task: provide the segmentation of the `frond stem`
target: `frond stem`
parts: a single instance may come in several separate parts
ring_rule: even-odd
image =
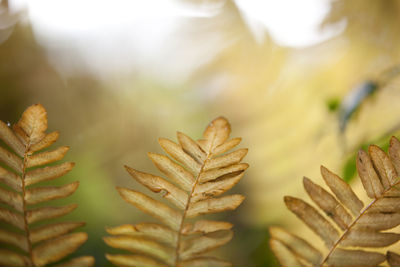
[[[174,267],[178,267],[179,261],[179,253],[181,242],[182,232],[187,212],[196,187],[199,181],[199,178],[202,173],[206,163],[212,156],[212,151],[208,151],[207,153],[207,157],[204,161],[197,175],[190,194],[183,213],[182,218],[179,229],[176,247],[175,260]],[[210,150],[213,148],[214,144],[215,136],[214,136],[211,143]]]
[[[32,266],[35,266],[33,262],[32,248],[32,244],[30,240],[30,233],[27,218],[27,205],[25,199],[26,190],[25,187],[26,164],[28,153],[30,147],[31,146],[27,145],[24,155],[23,168],[21,176],[22,184],[22,194],[23,208],[24,228],[25,230],[28,247],[29,258],[30,262],[28,263]]]

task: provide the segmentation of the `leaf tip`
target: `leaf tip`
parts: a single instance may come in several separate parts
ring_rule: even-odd
[[[329,171],[325,166],[321,165],[320,167],[320,171],[322,175],[325,173],[329,172]]]
[[[392,136],[390,140],[390,145],[391,147],[396,145],[400,145],[400,142],[398,138],[394,136]]]
[[[129,165],[124,165],[124,169],[125,168],[127,172],[131,173],[134,172],[134,169],[128,166]]]
[[[378,146],[373,144],[369,146],[368,149],[369,154],[383,152],[383,150]]]
[[[223,116],[220,116],[216,118],[211,121],[210,125],[212,125],[218,127],[225,126],[229,126],[230,129],[230,125],[228,120]]]
[[[291,208],[289,208],[294,201],[296,201],[296,198],[289,196],[284,196],[284,201],[287,207],[290,209]]]

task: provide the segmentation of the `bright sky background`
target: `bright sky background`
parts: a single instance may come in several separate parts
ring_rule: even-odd
[[[184,0],[112,0],[9,0],[11,8],[17,9],[26,8],[28,19],[32,25],[38,42],[47,48],[51,57],[59,57],[55,61],[59,62],[60,57],[65,57],[61,61],[68,65],[70,61],[80,59],[91,67],[92,71],[101,73],[106,68],[117,70],[132,69],[132,64],[156,73],[162,72],[167,76],[188,72],[197,67],[195,63],[204,61],[204,52],[211,54],[210,47],[205,44],[203,48],[199,45],[198,51],[193,51],[198,56],[191,56],[186,53],[184,61],[187,66],[182,66],[171,64],[171,49],[168,45],[176,36],[176,30],[181,17],[201,17],[214,16],[225,1],[208,1],[215,4],[214,8],[206,9],[205,5],[195,9],[189,5],[183,6]],[[257,41],[263,42],[266,29],[276,43],[284,46],[303,47],[312,45],[327,39],[341,31],[343,27],[338,28],[321,33],[318,29],[320,23],[329,10],[329,0],[235,0],[241,13]],[[76,57],[71,59],[71,50],[76,53]],[[157,70],[151,70],[155,66],[159,66]],[[216,46],[214,53],[219,50]]]

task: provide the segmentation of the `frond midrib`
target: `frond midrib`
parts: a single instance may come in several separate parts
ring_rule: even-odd
[[[191,201],[192,198],[197,185],[198,185],[199,179],[201,175],[208,160],[211,159],[212,155],[212,151],[216,134],[215,133],[212,139],[210,147],[210,151],[204,151],[208,154],[206,158],[203,162],[194,182],[184,210],[178,232],[177,243],[175,247],[176,248],[175,255],[175,261],[174,266],[177,267],[180,261],[180,257],[179,253],[181,242],[182,232],[187,212],[189,208]]]
[[[33,261],[33,255],[32,244],[30,240],[30,234],[29,227],[27,219],[27,212],[28,212],[27,208],[27,204],[25,198],[26,191],[25,184],[26,167],[26,163],[28,156],[28,152],[30,148],[30,146],[25,144],[25,148],[23,162],[23,167],[21,175],[22,191],[23,211],[24,225],[27,243],[28,245],[29,263],[31,266],[35,266],[34,262]]]

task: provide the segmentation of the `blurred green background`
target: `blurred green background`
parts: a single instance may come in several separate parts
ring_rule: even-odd
[[[109,266],[103,254],[111,251],[101,240],[106,234],[104,227],[143,221],[150,219],[122,200],[115,189],[117,185],[143,190],[124,170],[123,164],[148,172],[158,173],[146,155],[148,151],[162,153],[157,141],[159,136],[176,140],[176,130],[181,131],[194,138],[199,138],[208,122],[220,115],[227,117],[232,125],[232,137],[243,136],[242,146],[250,149],[245,161],[250,164],[249,170],[235,190],[247,196],[246,201],[237,211],[224,214],[223,218],[235,223],[235,237],[230,244],[220,249],[219,253],[239,266],[278,266],[268,248],[268,225],[284,225],[294,232],[303,229],[298,220],[284,208],[283,195],[304,196],[301,180],[306,175],[321,184],[319,168],[322,164],[341,175],[360,192],[361,186],[355,175],[355,152],[373,143],[386,147],[390,136],[397,135],[400,128],[400,66],[400,0],[310,1],[171,0],[131,1],[2,0],[0,12],[0,119],[14,124],[25,108],[34,103],[42,103],[48,111],[49,131],[58,130],[62,133],[57,145],[69,145],[71,149],[65,160],[75,161],[76,167],[58,183],[79,180],[81,184],[77,192],[65,201],[79,203],[79,208],[67,217],[72,220],[86,221],[90,240],[75,254],[96,256],[97,266]],[[313,235],[305,230],[302,236]]]

